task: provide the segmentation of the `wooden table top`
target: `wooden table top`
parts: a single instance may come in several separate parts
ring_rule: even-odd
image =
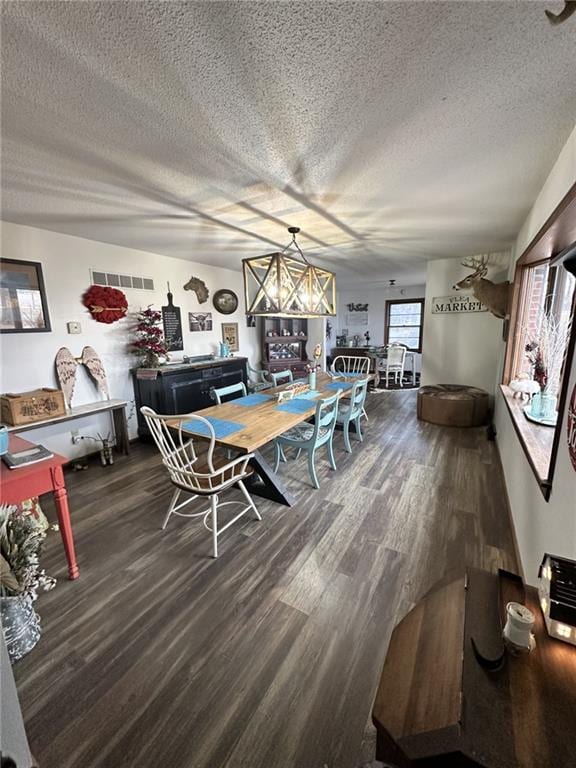
[[[397,765],[445,765],[468,765],[468,761],[450,762],[448,755],[461,754],[475,760],[474,765],[496,768],[536,768],[573,766],[576,753],[576,648],[547,635],[536,589],[525,590],[520,579],[504,572],[494,573],[469,567],[466,576],[448,577],[422,599],[402,620],[393,632],[373,711],[373,719],[380,733],[387,733],[407,760],[395,759]],[[510,599],[526,604],[534,612],[536,648],[529,654],[513,655],[506,652],[503,667],[491,671],[480,664],[475,655],[471,639],[488,659],[497,659],[502,651],[502,609]],[[391,760],[390,743],[384,739],[377,759]]]
[[[316,391],[320,392],[319,396],[310,400],[310,408],[302,413],[294,413],[278,410],[278,403],[275,398],[254,406],[245,406],[235,405],[233,400],[220,405],[215,405],[194,413],[204,417],[208,416],[244,424],[244,428],[222,438],[216,438],[216,443],[243,453],[250,453],[260,448],[289,429],[313,416],[319,399],[330,397],[336,394],[337,390],[329,388],[328,384],[335,380],[326,373],[318,373]],[[359,378],[345,377],[338,377],[337,381],[349,384],[349,388],[340,390],[345,397]],[[267,389],[258,394],[273,395],[284,390],[287,384],[279,387]],[[169,422],[170,427],[178,428],[181,420],[175,419]],[[369,374],[367,378],[372,379],[374,374]],[[190,432],[193,437],[201,437]]]

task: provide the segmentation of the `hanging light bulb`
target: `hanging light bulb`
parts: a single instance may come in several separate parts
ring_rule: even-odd
[[[332,316],[336,314],[336,289],[334,272],[309,264],[296,241],[296,236],[301,229],[289,226],[288,231],[292,236],[291,242],[282,251],[243,260],[243,268],[246,314],[256,316],[300,316],[310,318]],[[287,253],[293,247],[298,255]]]

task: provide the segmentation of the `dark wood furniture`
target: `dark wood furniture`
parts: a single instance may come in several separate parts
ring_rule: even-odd
[[[21,425],[9,426],[8,431],[12,433],[18,433],[82,418],[93,415],[107,412],[111,414],[114,433],[117,448],[126,456],[129,452],[129,438],[126,415],[127,400],[111,399],[83,405],[71,408],[66,414],[43,420]]]
[[[195,363],[136,369],[132,372],[138,423],[138,433],[141,438],[149,438],[150,434],[145,421],[140,412],[140,406],[148,406],[161,414],[185,414],[208,407],[214,403],[211,393],[212,389],[231,385],[240,382],[247,383],[246,357],[234,357],[232,358],[221,358]]]
[[[0,460],[0,503],[11,504],[17,504],[27,499],[51,492],[54,498],[62,541],[64,546],[68,567],[69,579],[73,580],[79,578],[79,571],[76,558],[66,487],[63,474],[63,466],[68,463],[69,459],[56,453],[52,458],[11,470]],[[10,435],[9,452],[21,451],[32,448],[34,444],[15,435]]]
[[[535,589],[525,591],[519,578],[505,572],[492,573],[470,568],[465,576],[446,580],[431,591],[397,626],[393,632],[373,711],[373,720],[377,730],[377,758],[405,768],[461,768],[537,768],[574,765],[576,753],[576,648],[549,637],[545,629]],[[502,651],[502,609],[509,600],[524,601],[536,615],[536,648],[531,654],[514,657],[507,652],[501,669],[490,670],[478,660],[473,648],[472,638],[484,658],[497,658]]]
[[[294,374],[304,374],[308,358],[306,347],[308,339],[308,324],[306,318],[265,317],[261,325],[262,333],[262,364],[265,370],[272,372],[290,369]]]

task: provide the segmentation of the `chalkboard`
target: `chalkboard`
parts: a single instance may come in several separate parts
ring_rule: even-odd
[[[168,290],[167,299],[168,297],[168,305],[162,307],[162,315],[165,345],[168,351],[178,351],[184,349],[183,340],[183,335],[180,308],[173,305],[173,294]]]

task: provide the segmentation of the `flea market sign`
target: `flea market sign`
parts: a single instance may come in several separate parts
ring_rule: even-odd
[[[440,297],[434,297],[432,301],[432,314],[474,313],[479,312],[484,312],[488,311],[487,307],[472,296],[463,294]]]

